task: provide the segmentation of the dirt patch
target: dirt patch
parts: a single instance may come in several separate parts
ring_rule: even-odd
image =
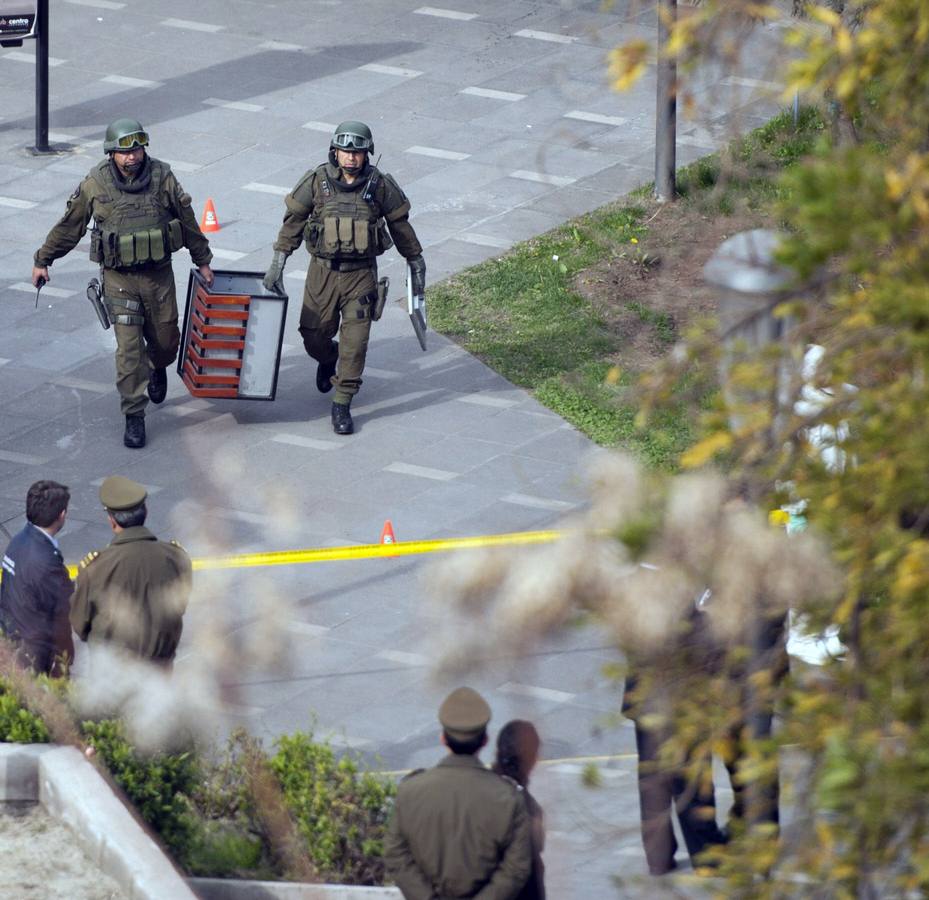
[[[651,367],[686,331],[689,324],[715,312],[717,295],[703,280],[702,268],[723,240],[740,231],[770,224],[768,217],[759,212],[742,212],[727,216],[715,211],[709,213],[690,203],[660,204],[653,201],[645,204],[647,233],[635,243],[628,243],[612,257],[580,273],[575,280],[574,289],[589,301],[609,331],[618,337],[622,344],[613,361],[625,371],[641,372]]]
[[[127,896],[111,878],[100,872],[81,849],[74,833],[37,804],[0,803],[0,897],[18,900],[127,900]]]

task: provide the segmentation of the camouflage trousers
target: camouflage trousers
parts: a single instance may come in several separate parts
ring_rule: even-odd
[[[348,404],[361,387],[371,324],[371,311],[376,295],[377,265],[356,270],[338,271],[329,268],[313,258],[307,274],[299,326],[299,331],[308,355],[319,363],[337,362],[336,373],[332,380],[335,390],[332,402]],[[338,332],[339,341],[333,340]]]
[[[106,269],[104,275],[104,297],[116,337],[116,384],[120,397],[121,412],[125,415],[143,415],[148,402],[146,391],[151,368],[167,368],[176,360],[180,340],[177,303],[173,271],[170,262],[134,269]]]

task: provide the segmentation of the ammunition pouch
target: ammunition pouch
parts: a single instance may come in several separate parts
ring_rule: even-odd
[[[184,246],[183,227],[178,219],[172,219],[165,225],[154,226],[127,233],[93,230],[91,238],[91,259],[101,263],[108,268],[127,268],[161,262],[170,258],[171,253]]]
[[[387,300],[389,285],[389,278],[385,276],[378,280],[376,298],[371,309],[371,317],[372,321],[377,321],[381,319]]]
[[[91,230],[91,239],[89,257],[92,262],[99,264],[104,263],[103,240],[101,231],[96,227]]]
[[[346,216],[327,216],[321,220],[308,222],[304,230],[304,237],[308,251],[317,258],[324,259],[354,260],[371,259],[382,254],[392,247],[393,243],[382,219],[374,221]]]

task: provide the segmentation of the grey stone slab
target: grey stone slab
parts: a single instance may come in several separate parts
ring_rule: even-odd
[[[493,525],[494,533],[504,533],[524,531],[544,530],[552,525],[552,512],[509,504],[501,503],[494,507]],[[451,517],[446,533],[459,536],[472,536],[486,534],[488,530],[488,519],[485,511],[477,514],[470,514],[459,517]],[[446,535],[436,533],[430,537],[438,538]]]
[[[100,396],[94,392],[82,391],[44,382],[31,376],[24,379],[26,383],[38,381],[38,386],[33,386],[31,390],[26,390],[15,400],[8,401],[3,404],[4,412],[23,415],[34,414],[36,410],[41,410],[43,414],[42,420],[48,430],[48,437],[56,436],[61,429],[69,425],[55,417],[72,411],[78,406],[85,410],[89,406],[93,406],[95,410],[99,407]],[[0,369],[0,384],[7,383],[3,373]]]
[[[650,151],[638,158],[638,164],[622,163],[612,166],[593,177],[581,180],[576,186],[579,191],[590,190],[597,192],[606,186],[614,186],[620,191],[626,193],[653,181],[654,175],[654,152]]]
[[[44,346],[33,351],[29,355],[29,362],[32,366],[51,372],[59,372],[79,364],[91,358],[100,352],[98,347],[91,344],[79,344],[68,338],[60,338],[48,342]]]
[[[568,188],[556,190],[536,202],[535,208],[543,212],[569,219],[592,211],[615,202],[615,195],[612,190],[612,182],[595,179],[590,179],[587,183],[597,184],[602,190],[590,190],[573,185]],[[641,179],[641,174],[637,170],[634,177]]]
[[[42,420],[38,417],[19,414],[14,414],[3,409],[2,416],[2,431],[3,439],[12,438],[25,432],[31,430],[40,425]]]

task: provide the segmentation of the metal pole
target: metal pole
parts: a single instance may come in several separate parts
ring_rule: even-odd
[[[798,126],[799,120],[800,98],[799,89],[795,93],[793,100],[793,123],[795,128]]]
[[[49,19],[49,0],[38,0],[36,11],[36,101],[35,128],[35,151],[40,152],[49,152],[48,133],[48,81]]]
[[[665,55],[670,35],[670,27],[677,18],[677,0],[659,0],[657,83],[655,176],[655,193],[658,200],[663,201],[675,200],[676,194],[676,75],[676,62]]]

